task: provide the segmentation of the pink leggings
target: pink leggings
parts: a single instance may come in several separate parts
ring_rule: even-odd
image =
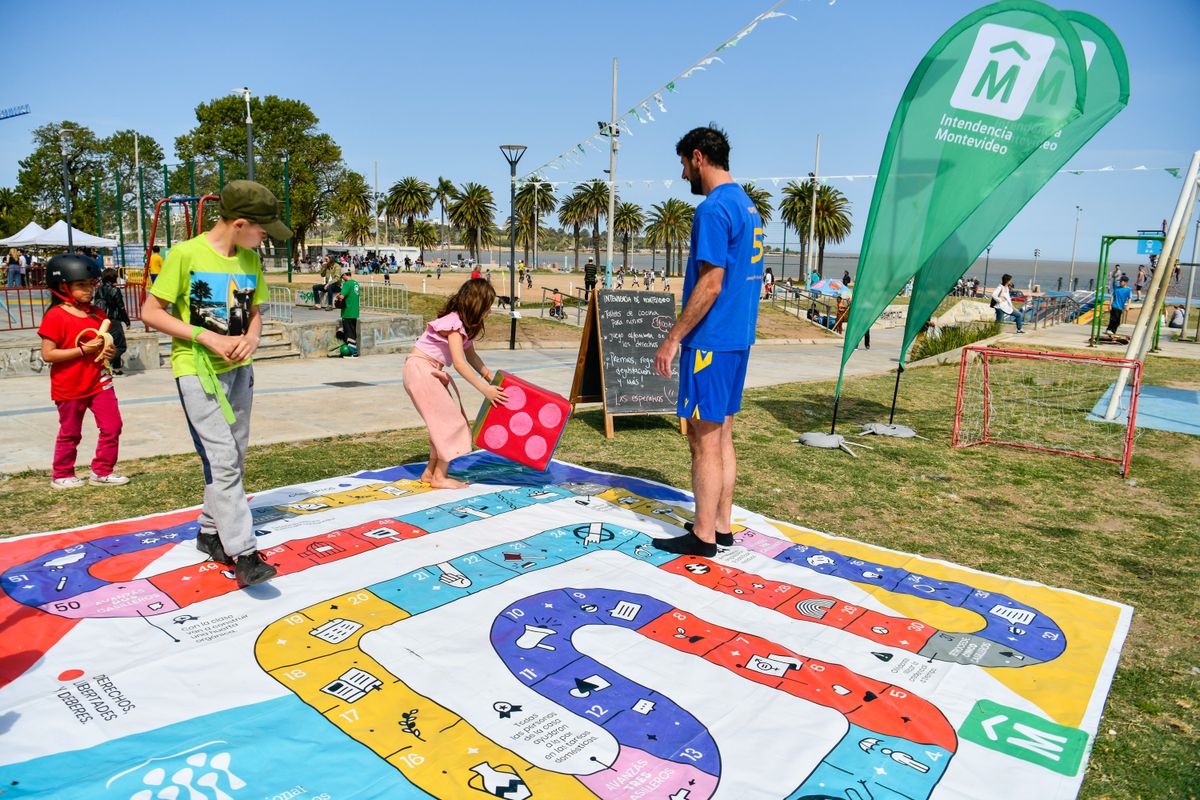
[[[60,428],[55,445],[52,477],[56,479],[74,475],[77,450],[81,437],[83,417],[86,411],[90,409],[99,429],[99,434],[95,456],[91,464],[92,472],[99,476],[105,476],[111,473],[118,458],[119,440],[122,429],[122,421],[115,392],[110,388],[86,398],[57,402],[60,420]]]

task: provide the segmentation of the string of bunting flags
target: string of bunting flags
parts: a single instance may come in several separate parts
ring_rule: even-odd
[[[785,17],[797,21],[796,17],[776,10],[786,0],[779,0],[728,39],[683,71],[636,103],[617,119],[618,132],[633,137],[632,119],[644,125],[655,121],[653,108],[662,115],[668,112],[663,96],[679,92],[679,83],[716,64],[723,64],[724,60],[717,54],[736,46],[762,22],[766,20]],[[557,170],[569,165],[579,165],[588,154],[588,148],[600,153],[606,152],[608,145],[601,149],[598,142],[607,139],[607,131],[601,131],[577,143],[525,175],[521,182],[546,170]]]
[[[1177,179],[1181,179],[1183,169],[1179,167],[1151,167],[1144,165],[1132,167],[1117,167],[1109,165],[1103,167],[1086,169],[1064,168],[1055,173],[1077,175],[1100,173],[1135,172],[1154,172],[1163,171]],[[561,185],[572,186],[590,183],[598,179],[552,180],[543,178],[537,179],[534,172],[516,182],[518,187],[535,183],[557,187]],[[739,179],[741,183],[770,183],[776,187],[791,182],[805,182],[812,179],[807,175],[801,176],[782,176],[754,177]],[[668,189],[680,179],[618,179],[617,183],[632,188],[638,185],[650,188],[660,184]],[[826,183],[843,180],[849,182],[860,180],[874,180],[878,176],[874,174],[847,174],[845,175],[824,175],[816,177],[819,183]]]

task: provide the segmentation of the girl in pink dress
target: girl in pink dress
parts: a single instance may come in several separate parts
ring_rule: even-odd
[[[430,442],[430,457],[421,480],[435,488],[458,489],[468,485],[448,476],[449,461],[472,450],[470,427],[453,379],[445,369],[451,363],[461,376],[492,403],[502,405],[508,400],[503,390],[490,384],[492,376],[472,345],[484,331],[484,321],[491,311],[496,295],[492,285],[482,278],[471,278],[446,303],[415,344],[404,365],[403,376],[404,387],[428,427]]]

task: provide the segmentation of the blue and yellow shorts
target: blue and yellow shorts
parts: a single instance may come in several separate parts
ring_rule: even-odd
[[[736,414],[740,409],[750,350],[726,351],[699,350],[683,346],[680,359],[680,385],[677,414],[686,419],[701,419],[717,423],[724,423],[726,417]]]

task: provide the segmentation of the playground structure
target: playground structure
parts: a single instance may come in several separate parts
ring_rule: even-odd
[[[1113,283],[1109,278],[1108,264],[1112,245],[1118,241],[1133,241],[1153,243],[1163,243],[1164,236],[1159,234],[1140,233],[1136,235],[1102,235],[1101,240],[1101,247],[1095,282],[1095,293],[1091,309],[1089,347],[1101,342],[1105,324],[1103,313],[1106,308],[1106,303],[1111,302]],[[1153,349],[1157,349],[1161,323],[1155,327]]]

